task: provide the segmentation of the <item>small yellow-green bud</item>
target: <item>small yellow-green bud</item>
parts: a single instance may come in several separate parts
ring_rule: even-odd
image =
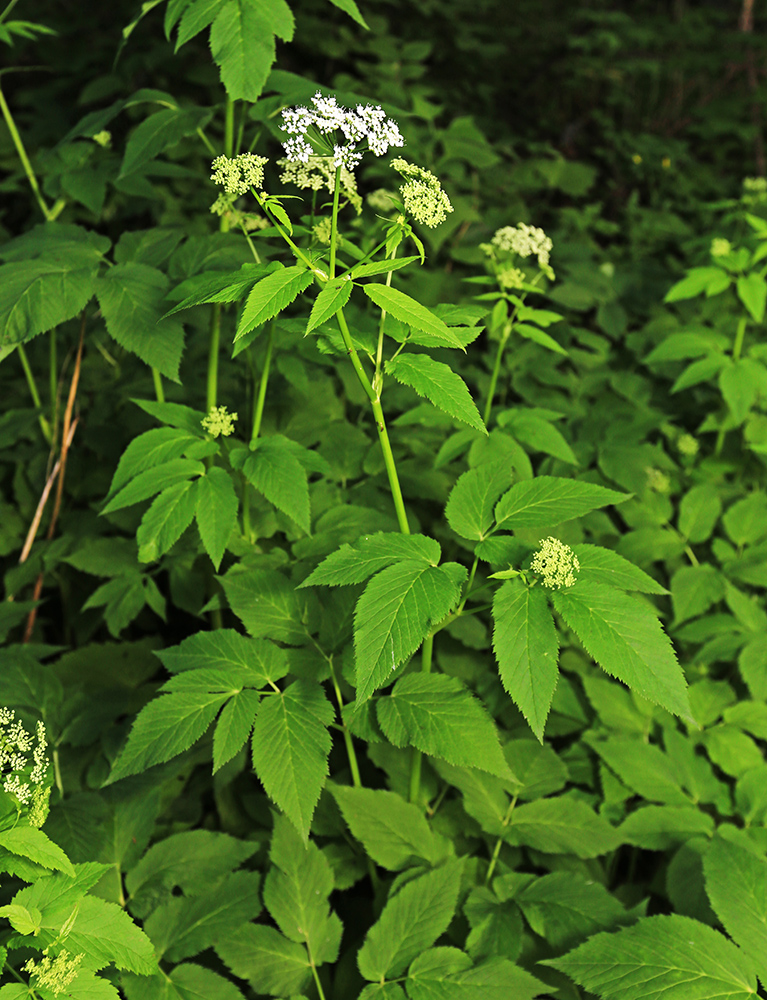
[[[111,143],[111,139],[112,137],[110,132],[106,130],[103,130],[91,136],[92,140],[103,147],[108,147]]]
[[[677,441],[677,448],[681,454],[688,457],[692,457],[696,455],[699,449],[699,443],[691,434],[682,434]]]
[[[414,220],[433,229],[446,220],[447,214],[452,212],[453,208],[447,195],[442,189],[438,178],[432,173],[397,156],[391,163],[392,168],[398,171],[407,180],[400,188],[405,209]]]
[[[44,949],[42,961],[36,962],[31,959],[22,967],[35,981],[35,986],[48,988],[54,995],[61,994],[73,981],[77,977],[79,966],[85,956],[83,952],[73,956],[64,948],[55,958],[48,955],[48,949]]]
[[[251,153],[244,153],[232,158],[221,155],[213,160],[211,179],[217,184],[223,187],[226,193],[233,196],[238,196],[244,194],[252,187],[259,189],[263,186],[264,165],[268,162],[267,158],[261,157]]]
[[[647,476],[649,488],[656,492],[664,494],[669,492],[670,486],[670,480],[668,476],[659,469],[652,467],[647,467],[645,470]]]
[[[570,547],[554,537],[550,536],[540,542],[540,548],[533,558],[531,564],[532,570],[541,575],[544,586],[553,589],[559,589],[573,586],[576,581],[576,575],[580,567],[579,560]]]
[[[221,436],[228,436],[232,434],[234,430],[234,421],[238,419],[238,413],[228,414],[226,405],[220,407],[212,407],[207,416],[202,419],[201,423],[204,430],[214,438]]]

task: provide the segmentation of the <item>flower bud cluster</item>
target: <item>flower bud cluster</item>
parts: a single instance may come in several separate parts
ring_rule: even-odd
[[[554,537],[551,536],[540,542],[540,548],[533,557],[531,564],[532,570],[542,576],[543,585],[552,589],[559,589],[573,586],[576,581],[576,575],[580,568],[579,560],[570,547]]]
[[[204,430],[214,438],[221,436],[228,436],[232,434],[234,430],[234,421],[238,419],[238,413],[229,414],[226,406],[217,407],[213,406],[210,410],[207,416],[202,419],[201,423]]]
[[[85,956],[83,952],[72,956],[65,948],[55,957],[49,956],[47,947],[43,952],[43,958],[39,963],[31,959],[23,966],[23,970],[29,973],[35,980],[35,988],[45,987],[55,995],[61,994],[73,981],[77,977],[81,961]]]
[[[299,160],[279,159],[276,164],[283,169],[279,179],[284,183],[292,183],[300,188],[318,191],[326,187],[330,194],[334,194],[336,179],[336,166],[330,157],[312,155],[305,161]],[[355,176],[348,168],[342,165],[339,178],[340,193],[354,208],[358,215],[362,212],[362,199],[358,193]]]
[[[282,143],[288,160],[307,163],[310,157],[318,154],[332,156],[334,167],[343,166],[352,171],[360,161],[366,147],[378,156],[384,155],[390,146],[403,146],[404,140],[396,123],[387,117],[383,109],[375,105],[357,105],[355,109],[348,109],[339,105],[335,97],[324,97],[318,91],[312,99],[312,107],[299,107],[284,109],[282,129],[289,137]],[[345,141],[340,143],[341,135]]]
[[[553,246],[551,239],[546,235],[542,229],[520,223],[515,227],[507,226],[497,230],[491,240],[491,246],[503,252],[512,252],[523,258],[533,255],[537,256],[539,266],[543,268],[549,264],[549,256]]]
[[[724,238],[717,237],[712,239],[710,250],[711,256],[715,258],[720,258],[726,256],[731,253],[733,248],[731,242]]]
[[[0,769],[6,776],[3,781],[4,792],[14,795],[21,804],[29,803],[36,786],[41,786],[49,765],[46,755],[47,744],[45,727],[42,721],[38,721],[36,730],[37,744],[20,721],[15,719],[15,711],[3,706],[0,710]]]
[[[396,170],[406,179],[406,183],[399,188],[406,211],[416,221],[432,229],[446,220],[447,214],[452,212],[453,208],[447,195],[442,189],[439,181],[435,175],[427,170],[398,157],[391,161],[392,168]]]
[[[263,187],[264,165],[268,162],[267,158],[261,157],[251,153],[244,153],[232,158],[221,155],[213,160],[211,179],[218,185],[222,186],[228,195],[237,196],[244,194],[253,187],[259,189]]]

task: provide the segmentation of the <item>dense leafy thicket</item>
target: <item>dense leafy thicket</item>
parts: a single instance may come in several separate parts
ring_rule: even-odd
[[[82,6],[13,1],[0,13],[2,214],[0,218],[0,770],[0,1000],[249,1000],[256,997],[359,1000],[643,1000],[765,996],[767,944],[767,354],[762,337],[767,299],[767,193],[763,141],[765,13],[749,2],[517,0],[167,0]]]

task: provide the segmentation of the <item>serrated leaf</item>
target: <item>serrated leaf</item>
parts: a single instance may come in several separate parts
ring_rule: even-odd
[[[175,484],[163,490],[155,499],[143,517],[135,538],[139,546],[138,557],[140,562],[155,562],[173,546],[193,520],[198,503],[198,481],[187,480]]]
[[[183,45],[212,23],[221,7],[221,0],[187,0],[188,4],[185,9],[178,25],[175,47],[175,53]]]
[[[690,806],[691,798],[681,788],[681,777],[672,759],[656,746],[647,743],[641,738],[634,739],[612,736],[606,740],[590,740],[589,745],[626,786],[649,801],[676,806]]]
[[[686,540],[693,543],[697,543],[707,540],[711,534],[721,513],[722,506],[718,491],[710,484],[700,484],[691,488],[680,501],[678,524],[679,530]]]
[[[307,472],[292,450],[291,443],[280,434],[265,438],[257,439],[255,451],[243,462],[242,472],[251,484],[272,504],[295,521],[304,532],[310,533],[310,505]]]
[[[278,682],[288,671],[287,652],[268,640],[245,637],[232,629],[218,629],[210,632],[199,632],[185,639],[180,645],[160,651],[156,649],[155,654],[169,671],[174,673],[201,668],[211,668],[227,671],[251,687],[262,687],[270,682]]]
[[[722,269],[718,267],[708,266],[691,268],[685,277],[673,285],[664,298],[664,302],[674,302],[694,297],[705,291],[711,283],[719,281],[722,274]]]
[[[284,0],[234,0],[223,5],[211,28],[210,37],[211,54],[220,68],[222,80],[230,99],[254,102],[258,99],[276,57],[274,34],[289,41],[293,32],[293,16]]]
[[[314,963],[318,965],[337,960],[342,928],[339,918],[329,908],[328,898],[334,887],[332,870],[324,855],[312,841],[303,842],[295,827],[285,817],[276,816],[270,848],[271,867],[265,881],[263,893],[264,903],[282,932],[289,940],[305,944]]]
[[[251,291],[242,312],[234,339],[235,343],[244,335],[278,314],[294,301],[300,293],[308,287],[314,279],[313,273],[304,267],[293,266],[281,268],[259,281]]]
[[[233,758],[245,744],[250,736],[260,699],[258,692],[247,689],[232,696],[221,712],[214,732],[213,745],[213,770],[214,774],[227,762]]]
[[[7,351],[76,316],[86,305],[93,295],[97,273],[97,263],[91,255],[79,253],[49,254],[38,259],[7,263],[0,267],[0,351]]]
[[[551,873],[535,879],[526,887],[515,894],[514,898],[534,932],[550,942],[555,949],[563,949],[601,930],[615,926],[626,916],[622,904],[598,882],[588,880],[575,872],[561,871]]]
[[[543,591],[540,587],[527,587],[518,580],[508,580],[496,591],[493,601],[493,647],[498,664],[500,677],[504,688],[522,712],[536,736],[541,741],[557,682],[559,643],[554,621]]]
[[[513,328],[515,333],[544,347],[547,349],[564,356],[568,356],[568,351],[561,346],[555,339],[537,327],[527,324],[516,323]]]
[[[737,278],[736,289],[738,297],[748,311],[755,322],[760,323],[764,320],[765,306],[767,302],[767,285],[764,278],[757,273],[753,272],[746,275],[742,275]]]
[[[709,563],[705,563],[695,566],[682,566],[673,575],[671,581],[671,595],[674,612],[674,626],[704,613],[713,605],[724,597],[725,589],[723,576],[717,568]]]
[[[707,356],[693,362],[685,368],[672,385],[670,392],[674,394],[685,389],[710,380],[723,368],[732,363],[728,356],[718,353],[712,353]]]
[[[394,359],[386,362],[386,372],[428,399],[434,406],[460,421],[487,434],[486,428],[467,386],[461,377],[447,365],[436,361],[426,354],[402,354]]]
[[[300,678],[284,690],[264,698],[257,713],[252,738],[254,768],[266,791],[294,824],[306,843],[315,807],[328,773],[328,757],[332,743],[327,728],[333,720],[334,712],[320,685]]]
[[[178,458],[167,461],[159,468],[148,468],[131,479],[129,483],[115,494],[102,510],[101,514],[109,513],[143,501],[167,488],[204,473],[206,467],[198,460]]]
[[[239,501],[235,491],[231,476],[222,468],[213,465],[197,482],[195,516],[202,541],[215,569],[218,570],[230,537],[236,526]]]
[[[353,836],[362,843],[366,851],[376,864],[394,871],[410,867],[416,860],[421,859],[433,865],[444,858],[445,849],[430,828],[421,809],[391,791],[349,787],[331,784],[329,788]]]
[[[544,529],[586,514],[601,507],[624,502],[629,499],[630,494],[620,493],[592,483],[546,476],[539,476],[532,480],[517,483],[501,497],[495,509],[496,524],[507,529],[535,528]]]
[[[330,318],[347,303],[350,297],[353,285],[352,281],[342,277],[331,280],[324,285],[314,302],[307,325],[305,333],[307,334]]]
[[[542,964],[551,966],[568,975],[586,989],[605,1000],[656,1000],[660,995],[666,1000],[747,1000],[756,994],[756,980],[742,953],[722,935],[707,925],[680,915],[641,918],[634,926],[612,933],[600,933],[561,958],[544,960]]]
[[[379,532],[364,536],[352,544],[345,544],[325,558],[321,564],[303,581],[300,587],[324,585],[329,586],[348,585],[362,582],[386,567],[405,560],[421,560],[427,565],[438,566],[441,550],[438,542],[426,536],[418,534],[408,535],[392,532]]]
[[[303,989],[311,977],[311,969],[306,949],[303,945],[289,941],[274,928],[260,924],[248,923],[236,929],[224,939],[218,942],[215,949],[220,958],[236,977],[248,980],[255,992],[280,997],[295,996]]]
[[[356,280],[360,278],[394,271],[406,266],[420,258],[416,256],[393,258],[372,262],[368,262],[354,265],[350,272],[353,279]]]
[[[168,147],[176,144],[185,136],[193,134],[199,129],[205,126],[212,116],[212,110],[193,106],[186,108],[163,108],[154,112],[134,129],[127,141],[119,178],[123,179],[130,174],[140,171]]]
[[[522,410],[515,410],[499,415],[499,424],[510,431],[515,438],[531,450],[545,453],[573,465],[579,465],[578,460],[564,437],[551,421],[536,413]]]
[[[463,349],[463,346],[455,333],[439,318],[416,300],[398,290],[379,283],[368,283],[363,286],[365,293],[379,308],[406,325],[435,337],[442,345]]]
[[[529,846],[546,853],[563,854],[572,854],[580,858],[593,858],[615,849],[621,841],[611,825],[582,800],[565,795],[515,806],[505,836],[510,843]]]
[[[618,832],[622,842],[649,850],[671,850],[695,837],[702,836],[710,838],[714,830],[714,823],[710,815],[692,806],[665,806],[645,805],[631,813],[620,826]]]
[[[127,912],[116,904],[90,895],[79,900],[74,925],[67,938],[67,944],[72,953],[85,952],[88,957],[87,965],[96,970],[113,963],[119,968],[142,975],[150,975],[157,967],[157,961],[153,947],[148,937],[133,921]],[[53,910],[48,920],[44,920],[44,926],[56,933],[60,933],[62,921],[61,911]]]
[[[441,758],[454,765],[478,768],[508,779],[514,780],[501,749],[496,728],[483,707],[457,679],[443,674],[411,674],[398,680],[390,695],[377,701],[377,718],[382,730],[391,743],[398,747],[413,746],[423,753]]]
[[[57,844],[51,841],[47,835],[35,827],[23,826],[19,826],[0,832],[0,846],[11,853],[28,859],[48,869],[59,870],[74,878],[75,871],[66,855]]]
[[[184,334],[182,324],[174,319],[161,319],[163,311],[162,303],[170,281],[162,272],[145,264],[129,262],[115,265],[99,278],[95,290],[108,332],[116,342],[174,382],[179,382],[178,371],[184,344]]]
[[[310,640],[306,625],[311,594],[297,592],[291,582],[281,573],[275,570],[242,570],[236,566],[220,579],[230,606],[254,638],[267,638],[294,645],[304,645]]]
[[[357,701],[364,701],[386,682],[392,671],[416,651],[432,627],[446,616],[457,599],[457,589],[449,576],[439,568],[411,560],[405,560],[380,571],[368,584],[355,609],[354,640],[356,667]]]
[[[355,0],[329,0],[329,2],[349,15],[354,20],[364,28],[368,29],[368,26],[361,14]]]
[[[109,488],[108,499],[113,498],[129,482],[143,472],[161,467],[168,461],[181,458],[189,447],[195,444],[200,438],[187,431],[173,427],[158,427],[146,432],[133,439],[123,453],[121,457]]]
[[[732,504],[724,515],[722,521],[729,537],[734,544],[741,546],[757,542],[767,534],[767,496],[762,490],[758,490]]]
[[[184,962],[174,967],[169,973],[163,970],[150,979],[136,977],[131,974],[121,976],[121,983],[129,1000],[244,1000],[242,992],[232,981],[206,967],[190,962]]]
[[[578,573],[578,581],[598,583],[622,590],[661,595],[669,594],[669,591],[638,567],[613,550],[590,544],[578,544],[571,547],[581,563]]]
[[[684,677],[669,640],[652,610],[639,599],[613,591],[599,584],[583,583],[574,587],[552,591],[551,597],[555,609],[578,637],[586,650],[604,670],[650,701],[681,717],[692,720]]]
[[[500,495],[508,488],[513,477],[513,472],[506,461],[498,461],[485,463],[462,474],[458,479],[450,494],[445,510],[445,515],[451,528],[462,537],[470,539],[483,540],[494,523],[493,509]]]
[[[453,860],[436,869],[409,881],[387,902],[379,919],[369,930],[357,957],[358,968],[363,977],[371,982],[399,976],[417,955],[432,945],[446,929],[454,914],[459,893],[462,861]]]
[[[452,947],[437,947],[424,952],[415,959],[408,971],[407,985],[408,995],[412,1000],[508,1000],[512,997],[516,1000],[531,1000],[547,990],[546,985],[506,958],[494,957],[475,966],[466,954]]]
[[[204,274],[197,274],[183,282],[169,293],[166,298],[178,298],[182,291],[192,288],[192,292],[184,297],[177,305],[164,314],[163,318],[195,306],[212,302],[221,302],[225,303],[237,301],[249,291],[257,281],[269,273],[270,267],[256,264],[243,264],[238,271],[230,272],[215,271]],[[210,0],[217,3],[220,0]]]

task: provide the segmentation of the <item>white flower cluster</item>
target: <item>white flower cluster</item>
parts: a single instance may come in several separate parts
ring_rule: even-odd
[[[237,413],[229,414],[226,406],[219,407],[213,406],[210,410],[207,416],[202,419],[201,423],[204,430],[214,438],[221,436],[228,436],[232,434],[234,430],[234,422],[239,418]]]
[[[435,227],[444,221],[453,208],[447,195],[442,189],[439,181],[433,173],[401,158],[395,158],[391,163],[392,168],[396,170],[406,179],[406,183],[399,188],[406,211],[416,221],[431,228]]]
[[[283,159],[277,161],[277,165],[283,169],[279,179],[284,183],[293,183],[300,188],[318,191],[326,187],[330,194],[334,194],[336,178],[336,167],[330,157],[311,155],[306,161]],[[362,200],[358,193],[355,176],[347,167],[342,165],[339,178],[340,184],[340,193],[354,208],[357,214],[361,214]]]
[[[14,711],[3,706],[0,710],[0,771],[6,775],[3,781],[4,792],[14,795],[21,804],[27,804],[37,791],[33,786],[41,786],[48,767],[46,752],[47,745],[45,727],[42,721],[38,721],[36,731],[37,743],[33,750],[34,738],[25,730],[21,721],[15,719]],[[32,751],[31,770],[27,773],[30,763],[29,752]]]
[[[532,560],[531,569],[542,576],[544,586],[553,589],[573,586],[576,581],[576,575],[580,567],[579,560],[570,547],[563,543],[557,538],[551,536],[540,542],[541,547]]]
[[[503,289],[518,289],[522,288],[525,282],[525,275],[519,268],[513,267],[507,267],[505,268],[499,268],[497,275],[498,281]]]
[[[491,240],[491,246],[503,252],[512,252],[523,258],[533,255],[537,256],[539,266],[543,268],[549,264],[549,254],[553,247],[552,241],[546,235],[542,229],[520,223],[515,227],[507,226],[497,230]]]
[[[268,162],[267,158],[261,157],[251,153],[244,153],[232,158],[221,155],[213,160],[211,180],[218,185],[222,186],[228,195],[237,196],[244,194],[252,187],[259,189],[263,187],[264,165]]]
[[[36,982],[36,987],[45,987],[55,995],[61,994],[73,981],[77,977],[81,961],[86,956],[83,952],[73,956],[64,948],[55,958],[48,954],[49,948],[43,951],[43,958],[39,963],[31,959],[21,968],[32,976]]]
[[[331,155],[335,167],[343,166],[352,171],[360,161],[366,147],[378,156],[384,155],[390,146],[403,146],[404,140],[396,123],[387,117],[383,109],[375,105],[357,105],[356,109],[348,109],[338,105],[335,97],[324,97],[318,91],[312,99],[312,108],[300,106],[283,110],[283,130],[289,137],[282,143],[288,160],[307,162],[311,155]],[[345,140],[343,144],[339,141],[341,134]],[[360,149],[363,142],[368,144]]]

